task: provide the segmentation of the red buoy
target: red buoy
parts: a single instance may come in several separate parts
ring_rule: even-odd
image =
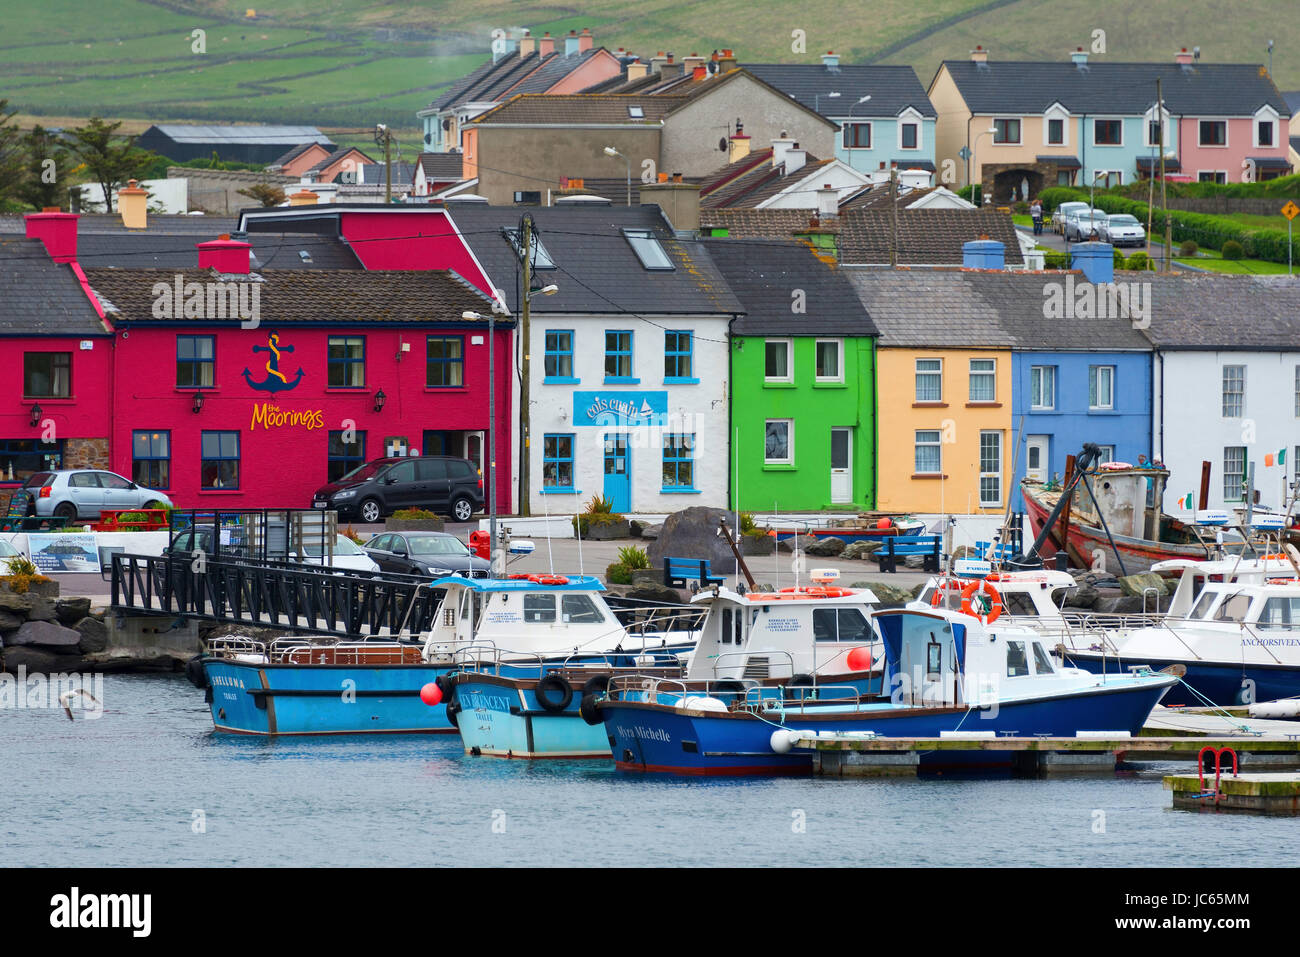
[[[420,698],[427,706],[437,706],[442,700],[442,692],[436,683],[430,682],[423,686],[420,691]]]
[[[886,517],[878,520],[876,524],[876,529],[886,529],[891,527],[892,521],[890,518]]]
[[[870,670],[873,660],[872,654],[870,648],[861,646],[853,649],[847,654],[847,662],[850,669],[854,671],[866,671]]]

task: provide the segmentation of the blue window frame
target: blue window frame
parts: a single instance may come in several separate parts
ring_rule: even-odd
[[[26,479],[36,472],[63,469],[64,440],[60,439],[46,444],[38,438],[31,439],[0,439],[0,466],[7,478],[12,473],[13,479],[21,481]]]
[[[328,342],[328,386],[332,388],[363,388],[365,384],[365,337],[359,336],[338,337],[330,336]]]
[[[574,434],[545,434],[543,438],[543,490],[554,492],[573,492],[573,462]]]
[[[176,387],[181,388],[213,388],[215,381],[215,336],[177,335],[177,358]]]
[[[611,382],[633,384],[639,383],[639,379],[633,377],[633,332],[629,330],[607,330],[605,334],[605,382]]]
[[[331,430],[328,435],[327,470],[327,482],[334,482],[355,468],[365,463],[366,431],[352,430]]]
[[[693,378],[693,335],[692,331],[670,330],[665,332],[665,368],[664,377],[665,383],[694,384],[699,382],[698,378]]]
[[[427,336],[427,357],[426,386],[430,388],[453,387],[461,387],[464,383],[464,336]]]
[[[202,431],[201,436],[201,489],[237,489],[241,486],[239,482],[240,460],[240,433],[236,431]]]
[[[580,382],[573,374],[573,352],[574,334],[573,330],[546,330],[545,336],[544,381],[548,383],[565,383],[572,384]]]
[[[132,471],[132,480],[140,486],[160,490],[168,489],[170,485],[170,430],[138,430],[133,432],[132,450],[133,454]]]
[[[693,458],[694,434],[666,434],[663,438],[663,456],[662,479],[663,491],[695,491],[693,480]]]

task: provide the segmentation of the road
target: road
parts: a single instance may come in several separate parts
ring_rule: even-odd
[[[1067,244],[1063,236],[1051,232],[1045,220],[1044,231],[1041,235],[1033,237],[1038,245],[1060,252],[1068,252],[1068,247],[1075,243]],[[1162,243],[1157,245],[1155,240],[1163,238],[1162,234],[1154,237],[1149,253],[1152,259],[1161,264],[1164,259],[1164,247]],[[1120,247],[1122,253],[1126,256],[1131,256],[1134,252],[1147,251],[1145,244],[1136,247],[1130,246]],[[1027,235],[1032,235],[1032,228],[1017,226],[1017,230]],[[1177,245],[1175,244],[1173,255],[1177,256]]]

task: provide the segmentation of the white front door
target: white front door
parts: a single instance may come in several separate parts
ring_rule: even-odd
[[[831,501],[834,504],[853,502],[852,447],[852,428],[831,428]]]
[[[1048,477],[1048,465],[1049,435],[1028,435],[1026,441],[1026,477],[1033,480],[1046,481]]]
[[[484,457],[484,432],[467,432],[464,438],[464,457],[471,461],[481,474],[486,475]]]

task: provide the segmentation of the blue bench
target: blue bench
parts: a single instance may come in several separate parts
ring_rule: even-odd
[[[875,553],[880,556],[880,571],[893,573],[897,571],[897,558],[916,555],[924,556],[923,569],[937,575],[940,570],[940,535],[913,535],[911,536],[893,536],[884,538],[884,547]]]
[[[725,578],[711,573],[709,559],[695,559],[664,557],[664,584],[669,587],[686,588],[689,580],[697,580],[701,588],[722,584]]]
[[[988,542],[977,541],[975,545],[977,557],[984,560],[1004,562],[1018,556],[1018,550],[1010,544],[1002,543],[995,544]]]

